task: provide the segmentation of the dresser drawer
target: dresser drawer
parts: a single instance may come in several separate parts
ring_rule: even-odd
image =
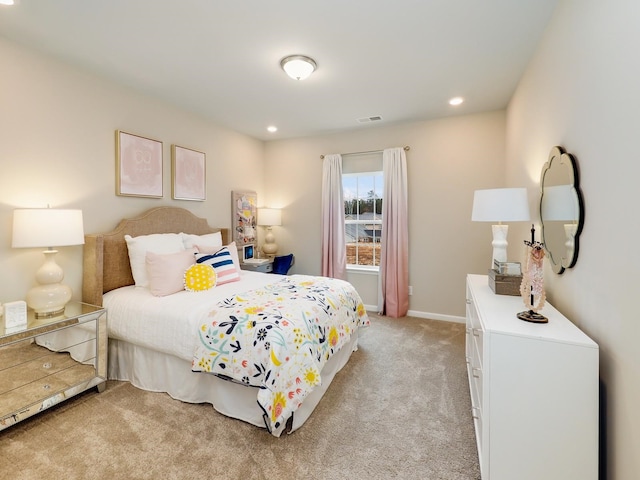
[[[483,358],[484,349],[483,351],[484,341],[484,333],[482,329],[476,328],[472,328],[470,333],[472,344],[472,351],[476,351],[477,361],[476,365],[482,366],[483,362]]]
[[[470,334],[470,339],[474,348],[479,352],[479,357],[483,359],[483,330],[476,307],[472,300],[472,297],[468,294],[466,305],[467,324],[468,334]]]
[[[483,447],[482,442],[483,426],[482,409],[478,407],[472,407],[472,414],[474,425],[476,437],[476,441],[480,459],[482,456],[481,452]]]
[[[476,351],[472,356],[470,368],[469,367],[470,382],[472,386],[472,397],[475,393],[476,397],[474,405],[482,408],[483,396],[483,370],[482,365]],[[474,401],[472,398],[472,402]]]

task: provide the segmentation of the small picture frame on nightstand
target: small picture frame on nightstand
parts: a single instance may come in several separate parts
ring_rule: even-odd
[[[245,261],[250,260],[254,258],[255,252],[254,245],[252,244],[248,244],[243,246],[243,261]]]

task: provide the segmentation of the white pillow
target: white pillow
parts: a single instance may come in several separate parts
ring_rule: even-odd
[[[133,237],[129,235],[125,235],[125,240],[127,244],[132,273],[136,286],[148,287],[148,279],[145,262],[147,252],[152,252],[158,254],[165,254],[181,252],[185,250],[181,235],[179,234],[171,233],[169,234],[155,234]]]
[[[187,249],[195,247],[197,245],[208,247],[219,247],[223,246],[221,232],[216,232],[211,234],[197,235],[184,233],[180,233],[184,244],[184,248]]]

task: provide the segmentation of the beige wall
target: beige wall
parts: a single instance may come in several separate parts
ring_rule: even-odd
[[[606,478],[610,480],[640,479],[640,409],[640,351],[637,340],[640,334],[637,302],[640,264],[636,243],[640,237],[640,223],[637,212],[637,188],[640,171],[638,155],[640,59],[635,48],[640,42],[640,3],[622,0],[604,2],[597,0],[570,1],[564,0],[559,5],[546,34],[508,109],[507,148],[508,183],[527,184],[533,192],[538,187],[540,170],[552,146],[561,145],[577,157],[585,206],[585,222],[576,266],[561,275],[554,274],[547,267],[545,277],[549,300],[599,344],[604,402],[603,416],[606,427],[602,434],[606,442]]]
[[[261,206],[283,207],[283,227],[273,227],[281,252],[291,251],[296,254],[295,272],[315,274],[320,273],[320,212],[322,153],[362,151],[410,144],[409,161],[411,269],[410,278],[414,291],[410,306],[413,314],[458,319],[463,316],[464,277],[467,272],[484,272],[490,258],[490,227],[469,222],[473,189],[500,186],[504,183],[504,111],[382,128],[367,128],[346,134],[264,143],[212,124],[207,121],[7,41],[0,40],[0,53],[8,66],[2,77],[0,129],[4,138],[0,145],[1,172],[0,179],[0,263],[4,277],[12,279],[0,288],[0,302],[22,299],[43,259],[39,249],[11,249],[11,215],[15,208],[47,206],[83,209],[86,233],[110,230],[122,217],[132,216],[150,207],[168,204],[182,206],[220,226],[230,225],[230,190],[235,189],[256,189]],[[118,129],[164,141],[164,199],[148,199],[116,196],[114,130]],[[171,200],[170,144],[174,143],[207,153],[207,199],[204,203]],[[58,260],[65,270],[66,280],[80,299],[82,246],[59,248]],[[377,276],[349,274],[369,306],[377,304]]]
[[[504,155],[505,111],[387,127],[367,128],[349,133],[266,143],[265,181],[268,186],[266,199],[269,206],[283,207],[283,226],[275,230],[281,250],[296,253],[296,273],[320,274],[321,229],[320,225],[322,168],[321,154],[366,151],[408,145],[412,148],[407,154],[409,180],[410,280],[414,293],[410,300],[410,309],[413,314],[448,319],[464,317],[465,274],[470,273],[486,273],[491,261],[491,225],[470,222],[474,189],[504,186]],[[366,305],[377,305],[376,276],[350,273],[349,278],[358,289]]]
[[[0,302],[23,299],[27,289],[33,285],[35,272],[43,261],[40,249],[11,249],[12,212],[15,208],[52,206],[83,209],[86,233],[112,229],[122,217],[132,216],[154,206],[173,205],[188,208],[214,225],[230,227],[230,193],[231,189],[252,189],[263,195],[263,142],[233,132],[140,94],[128,90],[0,39],[0,57],[5,65],[0,76],[0,264],[1,275]],[[116,128],[163,141],[164,163],[164,199],[150,199],[115,196],[115,133]],[[205,152],[207,157],[207,200],[202,202],[171,200],[171,160],[170,147],[172,143]],[[80,299],[82,246],[59,248],[58,260],[65,270],[65,280],[74,290],[74,298]]]

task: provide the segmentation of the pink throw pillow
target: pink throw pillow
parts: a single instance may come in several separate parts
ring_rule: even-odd
[[[151,252],[147,252],[145,260],[150,291],[155,296],[166,296],[184,290],[184,274],[187,269],[195,263],[195,255],[198,251],[194,248],[180,252],[168,254],[158,254]]]

